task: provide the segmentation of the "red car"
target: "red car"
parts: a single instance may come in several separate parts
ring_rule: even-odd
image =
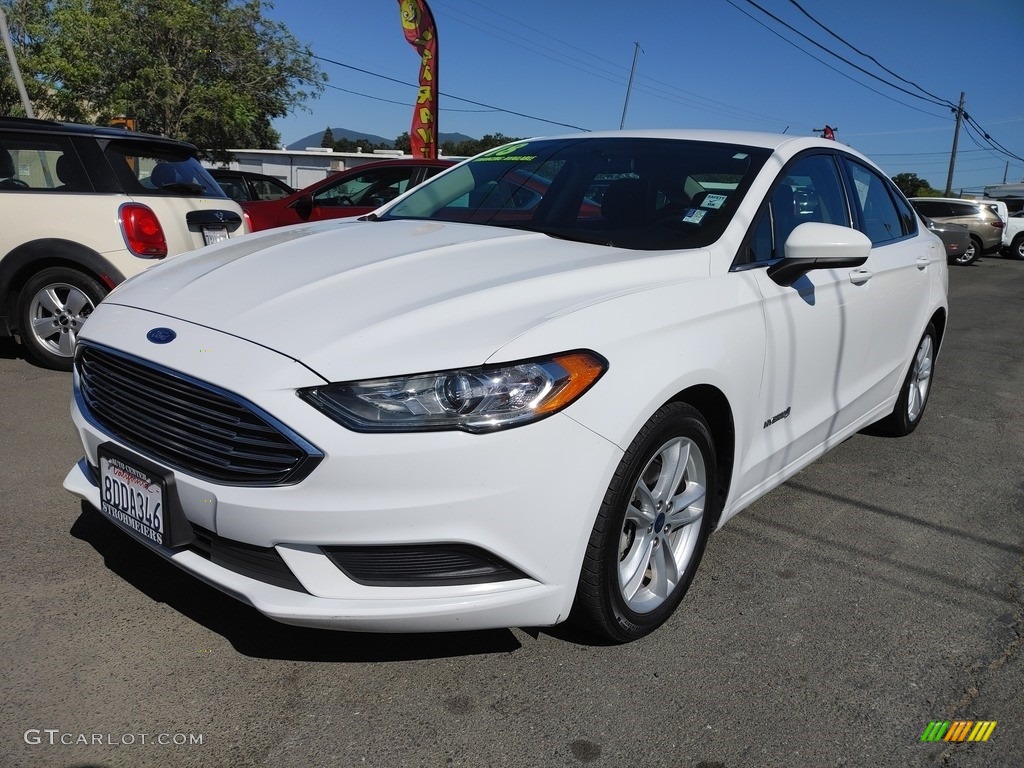
[[[453,160],[396,159],[364,164],[352,169],[341,171],[292,194],[275,200],[243,201],[241,205],[248,217],[252,230],[256,231],[303,222],[364,215],[395,198],[400,194],[454,164]]]

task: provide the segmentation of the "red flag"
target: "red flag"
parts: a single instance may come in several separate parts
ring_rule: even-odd
[[[834,129],[827,124],[826,123],[823,133],[823,138],[831,140],[835,140]]]
[[[438,57],[436,23],[425,0],[398,0],[402,25],[407,40],[420,55],[419,89],[410,132],[411,152],[414,158],[437,158],[438,146],[437,127],[438,93],[437,86]]]

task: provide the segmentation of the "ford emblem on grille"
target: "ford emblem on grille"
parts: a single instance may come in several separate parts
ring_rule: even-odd
[[[176,332],[169,328],[163,327],[152,328],[147,334],[146,338],[153,343],[158,344],[166,344],[172,341],[176,338]]]

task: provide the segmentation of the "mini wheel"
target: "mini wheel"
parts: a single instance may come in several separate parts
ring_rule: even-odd
[[[41,366],[57,370],[70,371],[73,363],[74,348],[80,331],[88,317],[107,292],[97,280],[75,269],[64,267],[51,267],[41,271],[26,282],[19,295],[17,319],[20,335],[27,357]]]

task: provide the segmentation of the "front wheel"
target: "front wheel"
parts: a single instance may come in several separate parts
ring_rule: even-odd
[[[74,351],[78,334],[88,317],[106,294],[105,288],[93,278],[75,269],[63,267],[49,267],[29,279],[20,292],[18,306],[18,327],[26,355],[32,361],[44,367],[56,370],[71,371]]]
[[[587,548],[572,617],[579,624],[615,642],[628,642],[649,634],[669,618],[683,598],[699,565],[712,524],[717,490],[716,454],[710,429],[700,413],[685,403],[670,403],[655,413],[636,437],[622,459],[605,496]]]
[[[1024,233],[1015,237],[1010,246],[1007,255],[1011,258],[1020,260],[1024,259]]]
[[[922,418],[930,393],[937,349],[937,335],[933,325],[929,324],[913,357],[910,368],[896,403],[893,413],[875,425],[879,434],[899,437],[908,435],[916,429]]]
[[[971,235],[968,247],[961,253],[951,258],[951,263],[963,266],[971,264],[979,258],[982,252],[982,246],[981,241]]]

